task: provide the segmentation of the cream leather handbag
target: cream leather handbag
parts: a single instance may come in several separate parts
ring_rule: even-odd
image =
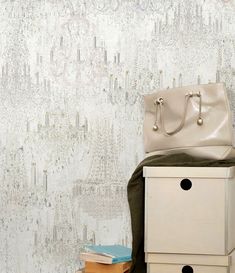
[[[216,159],[223,159],[235,157],[233,130],[232,121],[232,115],[225,86],[223,83],[213,83],[209,84],[195,85],[190,86],[161,90],[153,94],[144,95],[145,112],[144,125],[144,146],[147,157],[156,154],[173,154],[183,152],[195,156]]]

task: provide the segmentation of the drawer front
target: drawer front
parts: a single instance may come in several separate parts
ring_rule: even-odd
[[[227,273],[229,272],[228,267],[211,266],[189,265],[181,265],[161,264],[148,264],[147,267],[147,273]]]
[[[175,253],[196,254],[209,254],[226,255],[231,249],[227,250],[226,209],[226,183],[229,182],[225,179],[175,178],[146,178],[145,195],[145,252]]]
[[[151,264],[191,264],[195,265],[206,266],[229,267],[229,266],[234,264],[235,253],[235,249],[231,254],[227,255],[211,255],[187,254],[183,254],[155,253],[145,253],[145,262]]]

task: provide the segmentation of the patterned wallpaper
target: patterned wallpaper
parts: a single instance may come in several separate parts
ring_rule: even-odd
[[[235,11],[234,1],[223,0],[42,0],[0,0],[0,9],[0,178],[0,273],[73,273],[83,265],[79,260],[79,252],[87,242],[107,244],[117,243],[131,246],[131,234],[129,212],[126,193],[127,182],[136,166],[144,157],[142,128],[143,116],[143,94],[152,93],[158,88],[219,81],[225,81],[228,88],[231,104],[235,106]]]

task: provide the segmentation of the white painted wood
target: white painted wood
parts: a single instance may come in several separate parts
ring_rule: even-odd
[[[228,243],[228,249],[230,249],[234,248],[235,244],[235,179],[231,179],[231,177],[228,182],[227,199],[227,219],[228,225],[227,223],[228,232],[228,236],[227,241],[228,239],[227,245]]]
[[[225,255],[232,250],[232,244],[229,245],[231,249],[226,249],[226,227],[225,223],[226,217],[226,187],[227,183],[225,183],[226,179],[191,178],[192,188],[187,191],[183,190],[180,186],[181,178],[168,178],[146,178],[145,217],[145,252],[174,253],[197,254],[206,254]]]
[[[149,209],[149,191],[148,182],[149,178],[145,178],[145,198],[144,203],[145,201],[144,207],[145,205],[144,212],[144,249],[145,253],[150,252],[149,250],[148,252],[148,243],[151,239],[149,232],[149,224],[150,220],[153,216],[151,215],[151,211]]]
[[[148,262],[147,267],[147,273],[151,272],[150,271],[150,264]]]
[[[193,273],[213,273],[211,272],[220,273],[235,273],[235,250],[228,255],[221,256],[215,255],[199,255],[177,254],[151,253],[146,253],[146,258],[148,273],[182,273],[182,268],[186,265],[190,265],[193,269]]]
[[[231,266],[229,268],[231,269],[227,272],[230,273],[235,273],[235,250],[230,254],[231,258]]]
[[[182,269],[184,265],[185,266],[184,264],[180,265],[170,264],[149,264],[148,267],[148,273],[182,273]],[[192,265],[193,271],[193,273],[228,273],[228,269],[227,267],[217,266],[208,266]]]
[[[175,254],[155,253],[145,253],[145,262],[148,263],[175,264],[186,264],[201,265],[222,266],[230,266],[232,262],[232,256],[230,255],[200,255],[180,254]]]
[[[154,167],[144,166],[143,169],[143,176],[146,177],[171,177],[169,178],[175,177],[173,178],[179,177],[183,177],[210,178],[231,178],[235,176],[235,167]]]

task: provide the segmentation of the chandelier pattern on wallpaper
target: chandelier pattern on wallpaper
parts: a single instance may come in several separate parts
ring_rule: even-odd
[[[2,180],[0,191],[0,258],[0,271],[4,273],[16,272],[53,273],[72,273],[81,266],[78,255],[84,244],[109,242],[130,245],[131,241],[129,213],[126,196],[126,184],[133,170],[143,157],[142,123],[144,110],[142,95],[159,89],[190,84],[225,81],[229,92],[231,106],[235,106],[235,38],[234,33],[235,19],[233,5],[227,1],[167,1],[140,0],[34,1],[1,1],[0,18],[1,41],[0,80],[0,109],[1,113],[0,126],[1,131],[0,148],[0,175]]]

